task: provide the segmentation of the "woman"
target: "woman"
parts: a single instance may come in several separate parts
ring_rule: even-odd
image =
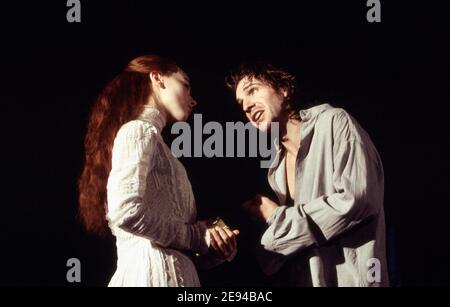
[[[190,94],[189,78],[172,60],[159,56],[150,55],[137,58],[130,62],[123,71],[108,84],[99,96],[92,110],[85,140],[86,155],[84,168],[79,182],[80,198],[80,216],[88,231],[103,235],[108,232],[108,224],[116,240],[118,258],[116,271],[108,286],[200,286],[194,261],[217,264],[233,256],[236,252],[236,240],[237,230],[231,231],[226,228],[208,229],[207,221],[196,221],[196,206],[190,183],[184,167],[173,155],[161,136],[161,131],[166,124],[187,119],[196,103]]]

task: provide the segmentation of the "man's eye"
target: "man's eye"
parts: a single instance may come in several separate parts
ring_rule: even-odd
[[[248,94],[249,95],[253,95],[256,90],[256,87],[252,87],[254,88],[249,89]]]

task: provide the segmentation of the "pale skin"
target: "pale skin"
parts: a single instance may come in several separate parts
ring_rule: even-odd
[[[263,131],[267,131],[272,122],[279,122],[281,146],[283,146],[286,152],[286,176],[289,195],[293,200],[295,196],[295,175],[297,154],[300,147],[300,137],[301,121],[290,118],[288,112],[284,106],[284,100],[288,93],[282,89],[277,91],[270,85],[256,78],[243,77],[239,82],[236,88],[236,99],[241,106],[249,121],[257,128]],[[267,221],[279,205],[267,197],[260,195],[254,197],[243,204],[244,209],[249,213],[251,217],[263,222]]]
[[[168,75],[163,75],[157,72],[151,72],[149,76],[152,88],[152,93],[148,104],[153,105],[160,113],[167,123],[172,123],[178,121],[186,121],[197,103],[192,97],[190,91],[190,82],[188,77],[184,71],[180,70],[175,73]],[[216,227],[216,229],[209,229],[210,237],[210,244],[211,252],[217,257],[223,259],[228,259],[237,249],[236,237],[239,233],[238,229],[231,230],[227,228],[222,228]]]

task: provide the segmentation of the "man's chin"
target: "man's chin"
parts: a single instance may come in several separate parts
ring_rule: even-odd
[[[268,132],[270,130],[271,124],[270,122],[260,122],[262,123],[257,123],[256,126],[261,132]]]

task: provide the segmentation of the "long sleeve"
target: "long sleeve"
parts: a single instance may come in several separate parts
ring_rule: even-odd
[[[207,254],[200,255],[196,255],[196,257],[194,257],[194,262],[197,268],[201,270],[208,270],[220,265],[226,261],[226,260],[221,259],[214,257],[211,253],[207,253]]]
[[[156,202],[144,203],[144,196],[146,189],[155,188],[147,184],[147,176],[154,166],[157,138],[157,131],[154,126],[142,121],[136,120],[125,124],[119,131],[114,142],[112,158],[112,167],[108,183],[108,218],[111,226],[116,226],[130,233],[147,238],[160,246],[192,251],[202,254],[208,251],[206,236],[206,223],[199,222],[190,225],[171,217],[155,215],[155,206],[164,206],[165,204]]]
[[[269,226],[262,238],[261,243],[265,251],[286,256],[304,249],[312,245],[321,245],[345,232],[364,221],[378,214],[381,208],[383,195],[383,171],[379,157],[368,136],[347,113],[341,112],[334,116],[332,134],[333,138],[332,155],[329,160],[333,163],[332,180],[332,193],[326,193],[305,203],[299,203],[292,207],[281,206],[277,208],[268,221]],[[317,152],[311,152],[310,155],[322,156]],[[320,166],[324,161],[314,161]],[[321,187],[314,187],[310,190],[319,189]],[[312,184],[320,181],[311,180]],[[325,171],[322,176],[327,176]],[[300,192],[303,186],[299,186]]]
[[[226,261],[230,262],[233,261],[236,256],[237,252],[237,248],[231,256],[227,259],[225,259],[217,258],[212,252],[205,254],[199,255],[197,254],[195,258],[194,256],[194,261],[197,268],[203,270],[208,270],[220,265]],[[210,241],[209,237],[210,235],[208,233],[208,242]]]

